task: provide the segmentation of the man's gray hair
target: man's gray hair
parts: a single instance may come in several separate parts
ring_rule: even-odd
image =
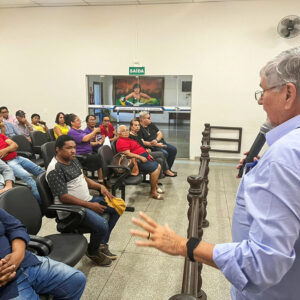
[[[143,119],[147,116],[145,115],[149,115],[149,111],[143,111],[139,113],[139,118],[141,119]]]
[[[287,83],[294,83],[298,94],[300,91],[300,47],[296,47],[282,52],[276,57],[270,61],[262,68],[260,72],[260,76],[266,78],[267,87],[270,88],[279,85]]]
[[[120,125],[117,130],[118,135],[121,131],[121,129],[125,127],[126,128],[128,127],[125,125]]]

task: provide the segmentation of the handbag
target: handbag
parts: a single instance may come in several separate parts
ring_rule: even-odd
[[[127,158],[126,154],[122,153],[118,153],[112,158],[111,165],[116,166],[125,167],[130,169],[131,171],[131,175],[133,176],[137,176],[139,173],[138,165],[136,159],[134,158]],[[120,168],[114,168],[114,172],[118,175],[125,173],[126,169]]]

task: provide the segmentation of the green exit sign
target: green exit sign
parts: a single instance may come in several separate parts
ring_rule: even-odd
[[[145,67],[129,67],[129,75],[144,75],[145,73]]]

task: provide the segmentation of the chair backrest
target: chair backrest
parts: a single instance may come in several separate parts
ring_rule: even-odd
[[[34,131],[32,134],[32,142],[33,146],[40,146],[46,143],[47,142],[49,142],[49,135],[46,133],[44,133],[40,131]]]
[[[101,159],[102,165],[103,176],[106,177],[110,176],[110,175],[112,172],[112,170],[111,170],[107,167],[111,162],[114,155],[113,151],[109,146],[105,145],[98,149],[98,153]]]
[[[55,141],[56,139],[55,140],[54,129],[52,128],[50,129],[49,129],[48,133],[50,137],[50,139],[51,141]]]
[[[25,136],[21,135],[16,135],[11,138],[11,140],[12,140],[18,145],[18,149],[16,150],[22,151],[29,152],[33,153],[32,146],[30,142],[29,142]]]
[[[39,231],[41,227],[42,221],[42,216],[40,207],[37,201],[32,192],[29,188],[25,187],[17,186],[0,195],[0,207],[19,220],[23,223],[27,230],[28,234],[36,235]]]
[[[56,142],[55,141],[51,141],[46,143],[41,146],[41,154],[43,158],[44,162],[44,166],[46,170],[48,166],[52,159],[55,155],[56,154],[55,145]]]
[[[118,153],[117,152],[116,148],[116,144],[117,140],[116,140],[112,142],[111,143],[111,149],[112,149],[114,154]]]
[[[46,180],[46,171],[38,176],[36,181],[39,194],[40,194],[41,202],[41,210],[43,214],[44,215],[49,218],[54,218],[57,216],[55,211],[48,211],[48,207],[54,203],[54,198],[52,194],[51,190]]]

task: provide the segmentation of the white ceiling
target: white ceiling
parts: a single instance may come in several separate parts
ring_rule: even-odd
[[[0,8],[25,7],[38,7],[61,6],[84,6],[107,5],[136,5],[157,4],[162,4],[185,3],[190,3],[211,2],[234,1],[252,1],[250,0],[0,0]]]

